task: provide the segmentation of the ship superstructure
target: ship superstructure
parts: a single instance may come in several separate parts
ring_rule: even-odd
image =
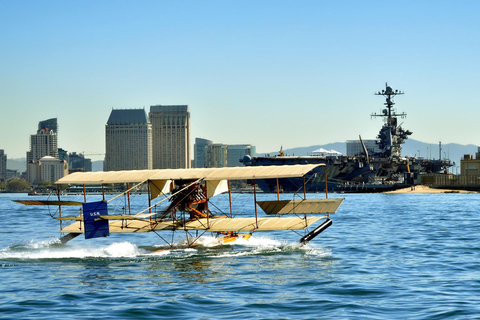
[[[330,190],[364,192],[378,192],[418,184],[422,174],[434,172],[443,172],[451,165],[449,160],[444,159],[434,160],[413,157],[409,158],[401,156],[402,145],[412,132],[404,129],[398,122],[398,118],[405,118],[407,113],[397,113],[393,107],[395,96],[405,94],[398,90],[393,90],[387,83],[384,90],[374,93],[386,98],[385,108],[379,114],[375,113],[371,114],[372,118],[381,117],[385,121],[379,132],[376,143],[378,147],[377,151],[367,150],[360,136],[360,142],[363,147],[363,152],[354,156],[286,156],[282,152],[276,156],[253,157],[247,156],[240,160],[247,166],[302,164],[310,164],[323,163],[327,164],[327,175]],[[325,190],[324,177],[323,171],[309,177],[306,188],[310,191],[321,191]],[[284,192],[293,192],[297,190],[303,185],[303,181],[280,179],[279,186]],[[277,185],[270,181],[259,181],[259,186],[266,192],[276,191]]]
[[[404,118],[406,117],[406,113],[397,114],[393,107],[394,104],[393,99],[396,95],[401,95],[405,93],[397,90],[394,91],[387,83],[385,89],[374,94],[377,95],[383,95],[386,99],[385,105],[386,107],[381,114],[371,114],[371,117],[380,117],[384,118],[385,122],[380,131],[377,137],[378,139],[377,143],[382,152],[374,155],[381,157],[401,157],[401,145],[405,143],[405,141],[412,132],[408,130],[404,130],[397,122],[398,117]]]

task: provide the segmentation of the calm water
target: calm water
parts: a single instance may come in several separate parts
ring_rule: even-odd
[[[132,235],[116,234],[104,239],[84,240],[81,236],[64,245],[57,243],[58,221],[51,219],[46,208],[23,206],[10,201],[17,198],[28,199],[26,195],[2,194],[0,198],[0,319],[68,318],[109,319],[136,318],[203,319],[242,318],[283,319],[480,319],[480,194],[395,194],[329,195],[346,198],[337,214],[333,215],[333,225],[304,248],[298,245],[299,235],[292,232],[256,233],[250,240],[217,247],[210,236],[201,238],[203,244],[192,249],[156,251],[167,248],[162,239],[153,233]],[[253,209],[251,195],[235,195],[235,202],[243,206],[245,212]],[[225,197],[217,200],[218,209],[227,210]],[[133,207],[144,205],[140,199],[135,198]],[[309,193],[308,198],[323,196]]]

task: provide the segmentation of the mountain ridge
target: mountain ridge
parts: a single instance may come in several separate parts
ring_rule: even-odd
[[[402,147],[402,156],[414,157],[415,156],[433,159],[438,159],[440,155],[439,145],[435,144],[427,143],[412,139],[408,139]],[[459,166],[461,160],[465,154],[470,154],[474,156],[479,150],[479,146],[471,144],[465,145],[454,143],[449,143],[447,144],[442,144],[441,157],[449,159],[453,162],[455,162],[455,166]],[[345,155],[346,153],[346,142],[335,142],[326,144],[291,148],[283,150],[284,154],[292,156],[303,156],[312,155],[312,151],[322,148],[329,150],[333,149]],[[26,158],[15,158],[11,159],[7,158],[7,169],[16,170],[20,173],[26,171]],[[92,161],[93,171],[99,171],[103,170],[103,161],[99,160],[100,161]],[[256,153],[256,156],[263,156],[268,155],[273,156],[278,154],[280,150],[264,153]]]

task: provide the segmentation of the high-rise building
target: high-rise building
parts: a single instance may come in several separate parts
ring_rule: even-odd
[[[251,156],[255,156],[255,147],[248,144],[241,144],[237,145],[228,145],[227,149],[228,159],[227,166],[230,167],[245,166],[239,161],[244,158],[243,157],[247,155]]]
[[[46,128],[38,130],[36,134],[30,136],[30,151],[27,152],[27,164],[33,161],[37,161],[41,158],[45,156],[50,156],[58,159],[57,139],[57,135],[55,131]]]
[[[68,154],[67,150],[65,150],[62,148],[58,148],[58,156],[60,160],[64,160],[68,161]]]
[[[0,149],[0,180],[6,180],[7,178],[7,157],[3,149]]]
[[[84,172],[91,172],[92,170],[92,164],[91,159],[87,158],[85,158],[84,154],[78,154],[75,152],[68,154],[68,160],[69,168],[70,172],[75,172],[79,171]]]
[[[152,127],[152,139],[153,169],[163,169],[191,168],[190,145],[190,115],[188,105],[172,105],[164,106],[160,105],[150,106],[150,111],[149,116]]]
[[[228,167],[228,146],[223,144],[210,144],[205,146],[205,167],[212,168]]]
[[[255,154],[255,147],[248,144],[237,145],[217,144],[212,144],[210,140],[196,138],[196,156],[203,160],[201,161],[195,160],[197,164],[203,163],[202,167],[229,167],[244,166],[240,161],[245,155],[254,156]],[[202,144],[203,142],[203,156],[201,150]]]
[[[39,167],[39,160],[46,156],[58,159],[59,155],[57,145],[58,138],[57,133],[58,127],[56,118],[49,119],[39,122],[37,133],[30,136],[30,151],[27,151],[26,157],[27,167],[27,175],[29,183],[38,183],[40,178]]]
[[[58,134],[58,129],[57,118],[53,118],[45,120],[39,122],[38,126],[38,130],[48,129],[53,131]]]
[[[213,144],[213,141],[201,138],[197,138],[195,139],[194,150],[194,167],[197,168],[201,168],[206,167],[205,162],[205,146]]]
[[[107,122],[106,127],[106,142],[105,171],[128,170],[152,169],[152,130],[144,109],[113,109]]]

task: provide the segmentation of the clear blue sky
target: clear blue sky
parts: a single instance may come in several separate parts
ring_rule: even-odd
[[[372,94],[384,88],[385,82],[406,93],[396,99],[398,111],[408,113],[403,126],[413,132],[411,138],[430,143],[480,144],[479,110],[477,93],[480,85],[480,1],[470,1],[159,1],[0,1],[0,123],[2,130],[0,146],[10,158],[24,157],[29,147],[29,135],[35,133],[40,120],[57,116],[59,123],[59,146],[71,152],[105,153],[105,125],[112,108],[146,108],[158,104],[188,104],[191,112],[192,138],[203,137],[218,143],[249,143],[257,146],[258,152],[344,141],[357,138],[374,139],[382,123],[380,119],[370,119],[370,113],[381,111],[384,100]]]

